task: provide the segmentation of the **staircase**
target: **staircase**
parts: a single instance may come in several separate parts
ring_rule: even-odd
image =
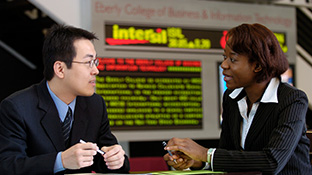
[[[0,101],[10,94],[16,91],[29,86],[29,85],[40,82],[43,78],[43,68],[41,54],[42,44],[43,46],[44,33],[49,27],[55,23],[55,22],[26,0],[0,0],[0,19],[1,23],[0,32],[0,54],[1,62],[0,66],[1,72]]]
[[[312,58],[311,60],[312,54],[312,32],[311,34],[312,28],[312,13],[311,9],[303,7],[298,7],[297,9],[296,7],[297,21],[297,51],[301,58],[305,60],[305,62],[311,66],[312,68]]]

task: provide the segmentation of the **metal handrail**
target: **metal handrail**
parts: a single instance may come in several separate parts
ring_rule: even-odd
[[[302,59],[308,64],[312,67],[312,56],[304,49],[298,44],[296,46],[296,51],[300,54]]]
[[[17,52],[12,48],[6,44],[4,42],[0,40],[0,46],[7,51],[17,58],[19,60],[25,64],[32,69],[35,69],[33,70],[37,69],[37,66],[29,61],[27,59]]]

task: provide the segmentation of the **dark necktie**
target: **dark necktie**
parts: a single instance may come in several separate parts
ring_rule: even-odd
[[[70,125],[72,120],[72,111],[70,107],[68,107],[68,111],[66,115],[65,119],[63,123],[62,129],[65,143],[67,143],[70,133],[71,127],[70,129]]]

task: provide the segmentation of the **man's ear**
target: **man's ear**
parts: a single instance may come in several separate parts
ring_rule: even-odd
[[[56,76],[60,78],[64,78],[65,74],[64,76],[65,66],[66,66],[64,62],[58,61],[56,61],[53,66],[54,71],[55,75]]]
[[[262,68],[262,67],[258,62],[255,67],[255,68],[254,72],[257,73],[257,72],[261,72]]]

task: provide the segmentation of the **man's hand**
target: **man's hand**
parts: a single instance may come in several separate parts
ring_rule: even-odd
[[[97,154],[97,150],[99,149],[97,145],[93,143],[87,142],[89,143],[79,143],[62,152],[61,157],[63,165],[64,168],[69,169],[79,169],[85,167],[91,166],[94,162],[93,161],[93,156]]]
[[[106,153],[103,156],[105,161],[108,168],[113,170],[114,169],[118,169],[122,167],[124,163],[125,157],[125,153],[121,146],[119,145],[115,145],[107,147],[105,146],[100,149]]]

